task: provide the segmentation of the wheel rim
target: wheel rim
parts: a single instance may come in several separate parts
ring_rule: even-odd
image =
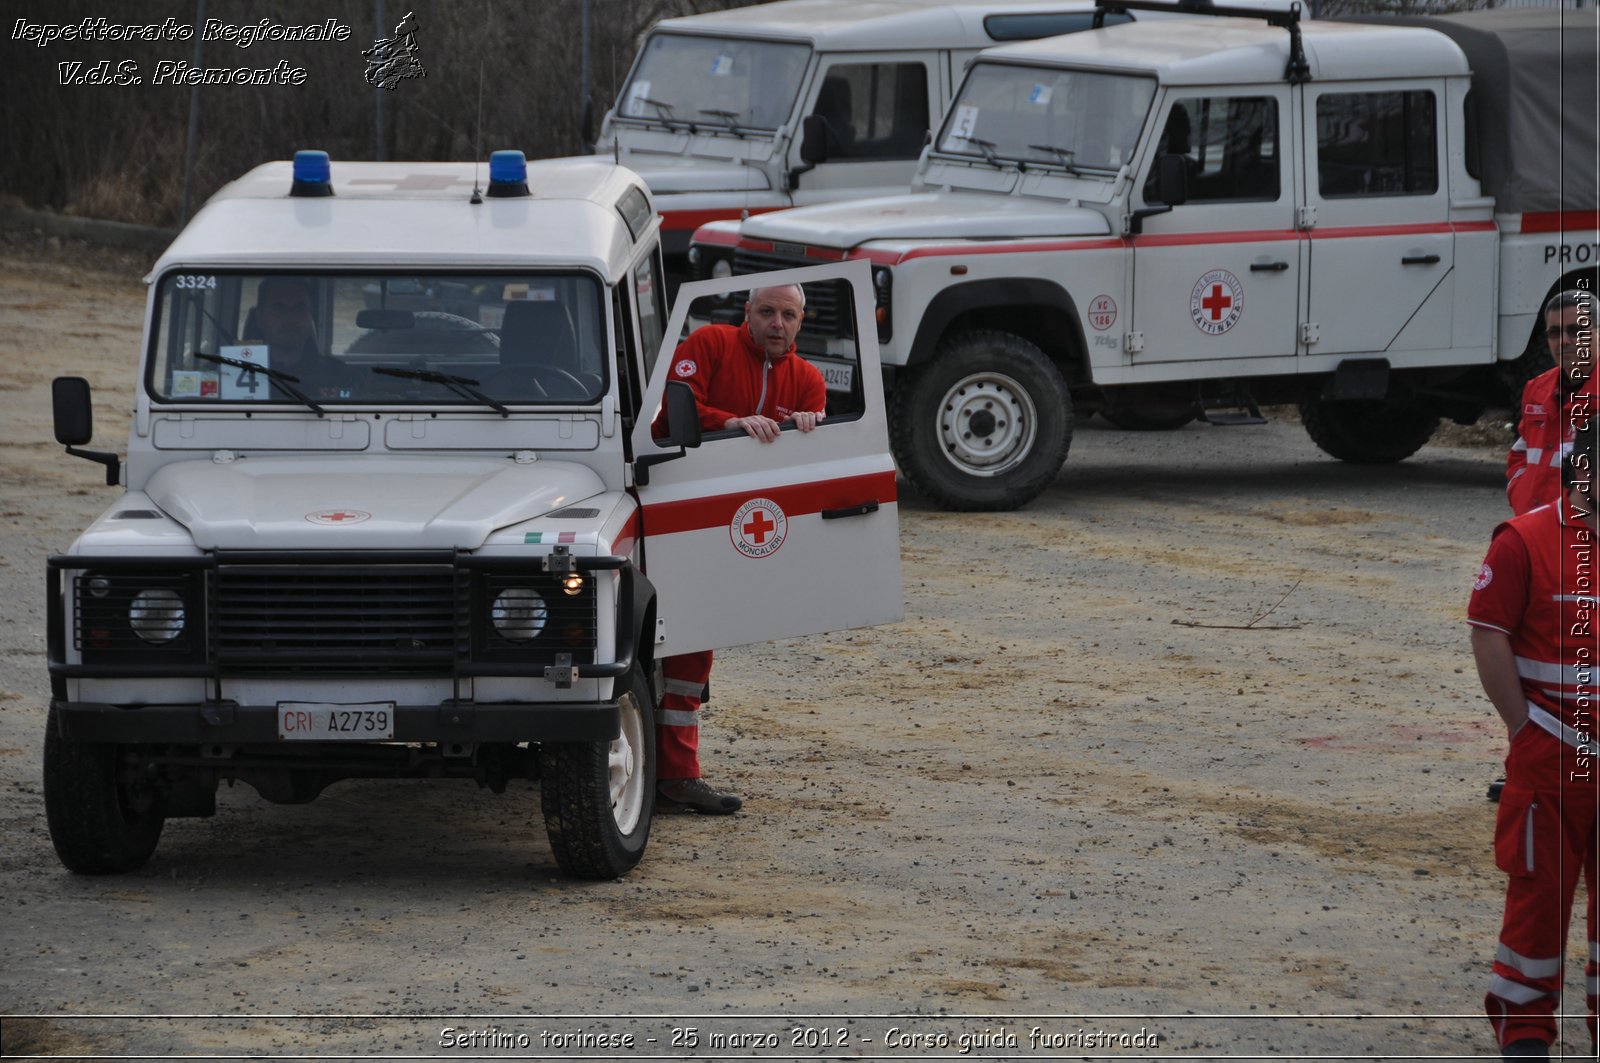
[[[620,833],[629,835],[639,823],[645,798],[645,782],[642,759],[644,749],[643,714],[633,694],[629,692],[621,697],[618,703],[621,710],[621,727],[619,735],[609,746],[607,767],[609,792],[613,818]]]
[[[1037,420],[1035,407],[1025,388],[1012,378],[998,373],[982,373],[963,378],[947,391],[938,408],[941,451],[952,465],[969,475],[994,476],[1002,474],[1023,462],[1033,448],[1037,433]]]

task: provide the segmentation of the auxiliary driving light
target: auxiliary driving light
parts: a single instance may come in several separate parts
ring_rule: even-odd
[[[185,611],[182,599],[175,591],[168,589],[148,589],[140,591],[133,599],[129,609],[129,625],[137,636],[145,642],[153,644],[165,644],[173,641],[182,633],[185,623]]]
[[[548,608],[543,598],[532,588],[512,587],[502,592],[492,601],[491,620],[494,628],[502,637],[515,642],[530,642],[541,634],[548,618]]]

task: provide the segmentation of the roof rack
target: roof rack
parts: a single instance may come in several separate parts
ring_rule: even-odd
[[[1217,5],[1208,0],[1177,0],[1173,3],[1156,0],[1098,0],[1094,16],[1093,29],[1103,28],[1105,14],[1124,14],[1131,10],[1262,19],[1271,25],[1287,29],[1291,38],[1290,55],[1284,74],[1285,81],[1297,84],[1311,80],[1310,68],[1304,53],[1300,30],[1300,3],[1292,3],[1287,11]]]

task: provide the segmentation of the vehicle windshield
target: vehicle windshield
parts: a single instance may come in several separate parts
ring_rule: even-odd
[[[1131,160],[1157,86],[1152,78],[1084,71],[980,63],[972,69],[948,114],[936,144],[941,154],[975,157],[996,165],[1023,163],[1029,168],[1059,168],[1066,171],[1113,173]]]
[[[771,131],[790,117],[810,54],[809,45],[659,33],[648,38],[629,83],[623,88],[617,113],[621,119],[662,124],[680,129]]]
[[[310,405],[363,404],[491,407],[532,404],[566,405],[598,401],[606,389],[606,342],[601,285],[587,273],[493,274],[357,274],[190,271],[165,273],[159,284],[148,389],[160,401]]]

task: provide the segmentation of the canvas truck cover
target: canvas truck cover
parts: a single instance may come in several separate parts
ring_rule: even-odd
[[[1474,74],[1469,108],[1476,127],[1475,167],[1485,193],[1495,198],[1501,213],[1600,209],[1600,175],[1597,171],[1597,154],[1600,150],[1600,115],[1597,111],[1597,73],[1600,69],[1597,41],[1600,13],[1593,9],[1503,8],[1463,14],[1385,18],[1381,22],[1426,27],[1447,35],[1463,50]]]

